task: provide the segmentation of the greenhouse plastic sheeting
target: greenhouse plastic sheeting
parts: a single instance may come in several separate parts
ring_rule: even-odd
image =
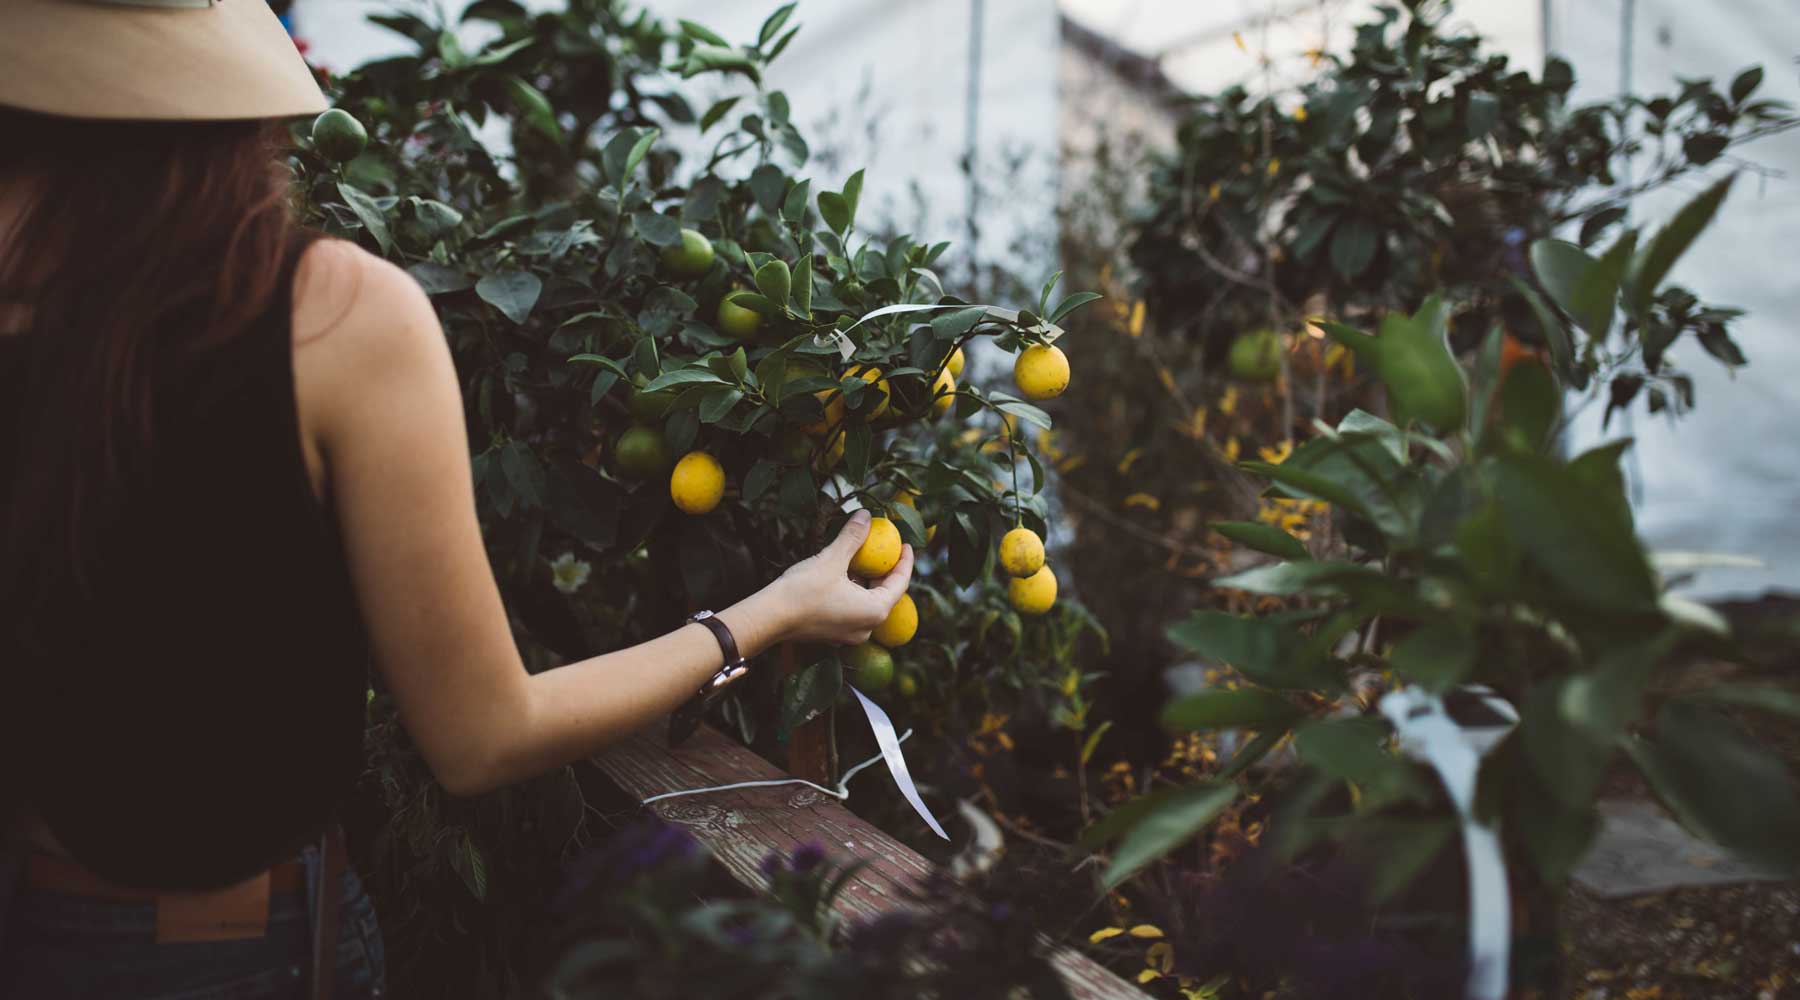
[[[1676,422],[1648,415],[1641,401],[1626,424],[1616,414],[1609,429],[1601,431],[1599,405],[1578,420],[1571,446],[1578,448],[1629,434],[1637,440],[1633,461],[1640,530],[1654,550],[1704,551],[1751,556],[1765,562],[1762,570],[1713,570],[1702,573],[1691,593],[1711,598],[1753,596],[1769,590],[1800,591],[1800,529],[1793,524],[1800,500],[1800,360],[1800,280],[1794,246],[1800,235],[1800,134],[1788,133],[1745,147],[1744,159],[1781,172],[1780,176],[1743,175],[1712,227],[1681,261],[1672,277],[1707,300],[1744,307],[1749,314],[1733,326],[1750,364],[1733,375],[1688,340],[1672,351],[1672,361],[1694,376],[1698,408]],[[1632,87],[1641,94],[1677,89],[1677,77],[1710,76],[1726,86],[1740,69],[1756,63],[1766,70],[1761,95],[1800,103],[1800,19],[1791,0],[1736,0],[1731,4],[1638,0],[1633,33]],[[1552,8],[1549,44],[1576,65],[1580,100],[1606,100],[1619,91],[1623,0],[1563,0]],[[1697,179],[1640,201],[1634,216],[1639,225],[1661,223],[1708,182]]]

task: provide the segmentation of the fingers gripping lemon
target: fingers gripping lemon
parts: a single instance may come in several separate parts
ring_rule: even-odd
[[[1029,528],[1017,527],[1005,533],[1000,543],[999,558],[1002,566],[1011,577],[1025,578],[1037,573],[1045,564],[1045,550],[1040,537]]]
[[[1025,398],[1033,400],[1047,400],[1061,395],[1070,384],[1070,364],[1059,347],[1044,345],[1033,345],[1024,349],[1015,361],[1014,373],[1016,384]]]
[[[909,594],[903,594],[884,620],[872,633],[873,640],[885,647],[892,648],[904,645],[910,641],[916,633],[918,625],[918,611],[915,603]]]
[[[723,496],[725,480],[724,470],[716,458],[703,451],[693,451],[683,456],[676,465],[670,479],[670,495],[676,506],[688,514],[699,515],[708,513],[717,507]]]
[[[1051,569],[1046,564],[1030,577],[1011,579],[1008,584],[1009,598],[1013,607],[1023,615],[1040,615],[1046,613],[1054,603],[1057,595],[1057,580]]]
[[[867,536],[851,560],[849,568],[853,575],[867,579],[877,579],[892,571],[899,561],[902,549],[902,541],[897,528],[889,518],[878,516],[871,519]]]

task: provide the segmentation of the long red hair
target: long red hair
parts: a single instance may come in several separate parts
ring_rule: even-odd
[[[158,368],[238,334],[270,306],[296,225],[291,206],[291,177],[282,157],[287,131],[277,122],[122,122],[66,119],[0,108],[0,183],[24,183],[26,209],[0,244],[0,301],[24,306],[31,343],[16,461],[0,471],[0,499],[10,499],[0,518],[0,559],[12,614],[59,582],[85,590],[99,569],[92,541],[109,516],[117,485],[148,462],[157,403],[154,389]]]

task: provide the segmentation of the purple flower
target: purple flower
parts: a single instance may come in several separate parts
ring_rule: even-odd
[[[794,852],[792,862],[792,869],[798,873],[808,872],[822,864],[825,859],[825,851],[822,845],[815,842],[809,842],[799,846]]]

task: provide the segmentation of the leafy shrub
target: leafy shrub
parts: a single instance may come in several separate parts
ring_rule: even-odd
[[[923,887],[909,908],[845,926],[830,909],[860,865],[836,863],[819,845],[802,845],[787,857],[771,853],[761,866],[771,888],[767,899],[708,899],[707,855],[684,832],[660,824],[646,823],[624,830],[605,846],[575,861],[557,903],[565,918],[559,927],[542,993],[554,997],[836,998],[853,995],[875,998],[968,997],[1067,997],[1024,916],[1002,901],[986,903],[944,879]]]
[[[726,605],[821,547],[849,504],[884,512],[922,553],[932,527],[936,546],[919,565],[921,583],[943,591],[987,578],[999,533],[1022,522],[1043,532],[1042,471],[1017,426],[1049,426],[1045,411],[1015,396],[947,378],[947,358],[978,336],[1010,351],[1058,337],[1058,323],[1094,295],[1054,296],[1055,278],[1024,311],[977,305],[946,295],[934,268],[949,244],[866,237],[858,225],[861,170],[831,184],[798,175],[810,156],[785,94],[762,87],[762,68],[792,40],[794,4],[776,9],[751,45],[734,45],[703,26],[683,21],[678,32],[611,0],[575,0],[563,11],[533,14],[509,0],[483,0],[461,16],[499,30],[483,49],[466,51],[452,25],[405,13],[375,19],[414,42],[414,52],[371,64],[337,81],[337,104],[367,126],[368,150],[341,164],[304,141],[295,162],[310,220],[404,266],[430,294],[453,351],[465,401],[483,539],[532,668],[641,641],[676,625],[693,609]],[[397,955],[456,926],[479,942],[417,972],[406,992],[437,993],[439,983],[509,989],[546,856],[581,842],[580,810],[565,824],[564,800],[581,801],[573,770],[471,803],[446,803],[406,744],[384,695],[374,702],[366,816],[390,818],[374,837],[375,881]],[[824,650],[796,676],[745,683],[724,710],[742,734],[767,751],[840,697],[842,665]],[[729,485],[717,507],[688,513],[671,504],[670,459],[697,450],[715,456]],[[698,112],[671,85],[671,74],[736,79],[744,89]],[[685,129],[712,152],[689,166],[661,138],[663,129]],[[970,420],[1005,448],[984,455],[961,440]],[[516,835],[521,817],[535,817],[545,841]],[[961,603],[938,602],[930,610],[961,616]]]
[[[1282,559],[1218,581],[1218,586],[1256,596],[1269,611],[1252,617],[1203,610],[1170,629],[1170,640],[1212,664],[1229,664],[1243,680],[1185,696],[1167,704],[1162,718],[1171,729],[1254,732],[1217,780],[1161,791],[1123,807],[1090,831],[1090,843],[1120,838],[1105,879],[1115,885],[1210,824],[1242,792],[1236,778],[1290,737],[1302,767],[1241,781],[1281,796],[1272,824],[1289,859],[1328,841],[1366,860],[1377,903],[1404,890],[1455,842],[1456,817],[1431,771],[1393,752],[1394,725],[1369,705],[1385,690],[1414,685],[1444,698],[1451,718],[1467,729],[1500,721],[1470,693],[1490,690],[1519,708],[1522,719],[1483,763],[1478,810],[1498,818],[1510,848],[1515,886],[1559,886],[1596,833],[1600,783],[1618,757],[1632,761],[1675,815],[1697,832],[1774,871],[1800,871],[1800,803],[1791,774],[1716,710],[1726,704],[1800,716],[1791,695],[1757,687],[1685,685],[1678,697],[1652,697],[1653,682],[1678,650],[1733,654],[1726,626],[1712,611],[1669,593],[1636,535],[1618,462],[1629,442],[1615,442],[1569,458],[1558,454],[1556,431],[1565,390],[1556,367],[1530,355],[1509,354],[1497,323],[1466,374],[1449,349],[1448,305],[1432,296],[1415,314],[1389,313],[1375,336],[1333,322],[1322,325],[1381,378],[1394,423],[1356,410],[1279,462],[1246,462],[1274,495],[1328,504],[1344,545],[1316,558],[1275,526],[1238,526],[1238,542]],[[1728,178],[1695,199],[1633,254],[1606,265],[1565,244],[1538,242],[1529,251],[1559,310],[1543,317],[1577,345],[1659,296],[1667,269],[1691,244],[1731,184]],[[1619,244],[1634,247],[1641,237],[1628,229]]]

